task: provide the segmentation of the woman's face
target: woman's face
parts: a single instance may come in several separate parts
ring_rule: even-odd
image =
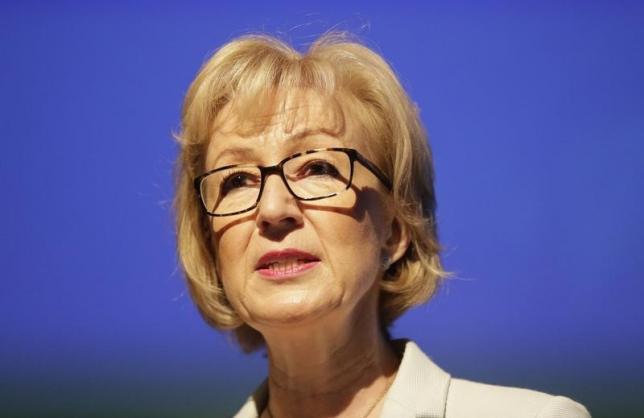
[[[390,254],[392,243],[392,216],[388,204],[388,192],[375,176],[355,162],[352,187],[340,195],[317,201],[300,201],[291,195],[279,175],[268,175],[258,206],[251,211],[237,215],[211,218],[218,273],[223,283],[227,298],[244,321],[260,331],[266,328],[308,323],[324,317],[347,318],[356,312],[359,301],[375,301],[378,293],[377,281],[383,273],[382,259]],[[270,166],[293,154],[315,148],[338,147],[354,148],[372,161],[378,161],[369,150],[367,138],[360,134],[361,129],[352,121],[350,115],[340,115],[324,100],[314,94],[307,94],[296,103],[290,103],[259,132],[238,134],[234,123],[223,122],[213,136],[206,158],[206,169],[241,163]]]

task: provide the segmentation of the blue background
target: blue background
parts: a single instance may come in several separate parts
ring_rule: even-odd
[[[177,131],[182,97],[201,63],[222,43],[252,30],[279,34],[301,48],[330,27],[354,31],[389,60],[422,112],[435,154],[440,229],[446,267],[455,274],[432,302],[409,313],[393,327],[393,335],[412,337],[445,369],[458,377],[565,394],[587,405],[595,417],[644,415],[644,316],[641,299],[644,294],[644,10],[642,2],[608,1],[508,2],[421,2],[392,5],[369,2],[304,4],[300,2],[136,2],[5,2],[0,3],[0,131],[2,135],[0,231],[0,416],[167,417],[230,416],[266,372],[262,355],[243,356],[227,337],[206,327],[192,306],[177,263],[171,210],[173,162],[178,151],[171,134]]]

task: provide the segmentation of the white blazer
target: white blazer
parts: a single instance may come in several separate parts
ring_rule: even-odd
[[[402,360],[395,379],[385,397],[380,418],[590,418],[590,414],[584,406],[566,397],[551,395],[531,390],[491,385],[453,378],[430,360],[413,341],[406,341]],[[267,386],[265,381],[247,401],[234,418],[258,418],[267,401]]]

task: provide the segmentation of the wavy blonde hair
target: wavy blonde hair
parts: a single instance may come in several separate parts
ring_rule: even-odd
[[[431,154],[417,108],[411,101],[388,64],[376,53],[343,33],[331,33],[323,36],[311,45],[306,53],[301,53],[279,39],[263,35],[249,35],[231,41],[218,50],[205,62],[188,90],[183,106],[181,130],[177,137],[180,147],[178,160],[175,204],[178,253],[192,298],[205,320],[217,329],[232,330],[243,351],[250,352],[265,344],[261,334],[243,322],[228,301],[215,267],[215,253],[208,216],[202,208],[193,187],[193,179],[204,171],[206,151],[215,128],[215,120],[225,107],[234,109],[235,120],[244,121],[247,116],[275,105],[275,92],[286,92],[298,89],[312,90],[326,97],[332,97],[341,112],[354,116],[376,146],[377,159],[383,170],[393,181],[392,197],[397,218],[410,235],[411,243],[404,256],[388,269],[380,283],[379,314],[382,329],[386,332],[388,326],[409,308],[427,301],[434,293],[445,274],[440,262],[435,216],[436,204],[433,183],[434,176]]]

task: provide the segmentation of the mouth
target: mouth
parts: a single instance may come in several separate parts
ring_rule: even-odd
[[[317,266],[320,261],[316,256],[297,249],[283,249],[285,250],[272,251],[268,252],[261,257],[256,264],[255,269],[262,277],[269,279],[283,279],[297,276]]]

